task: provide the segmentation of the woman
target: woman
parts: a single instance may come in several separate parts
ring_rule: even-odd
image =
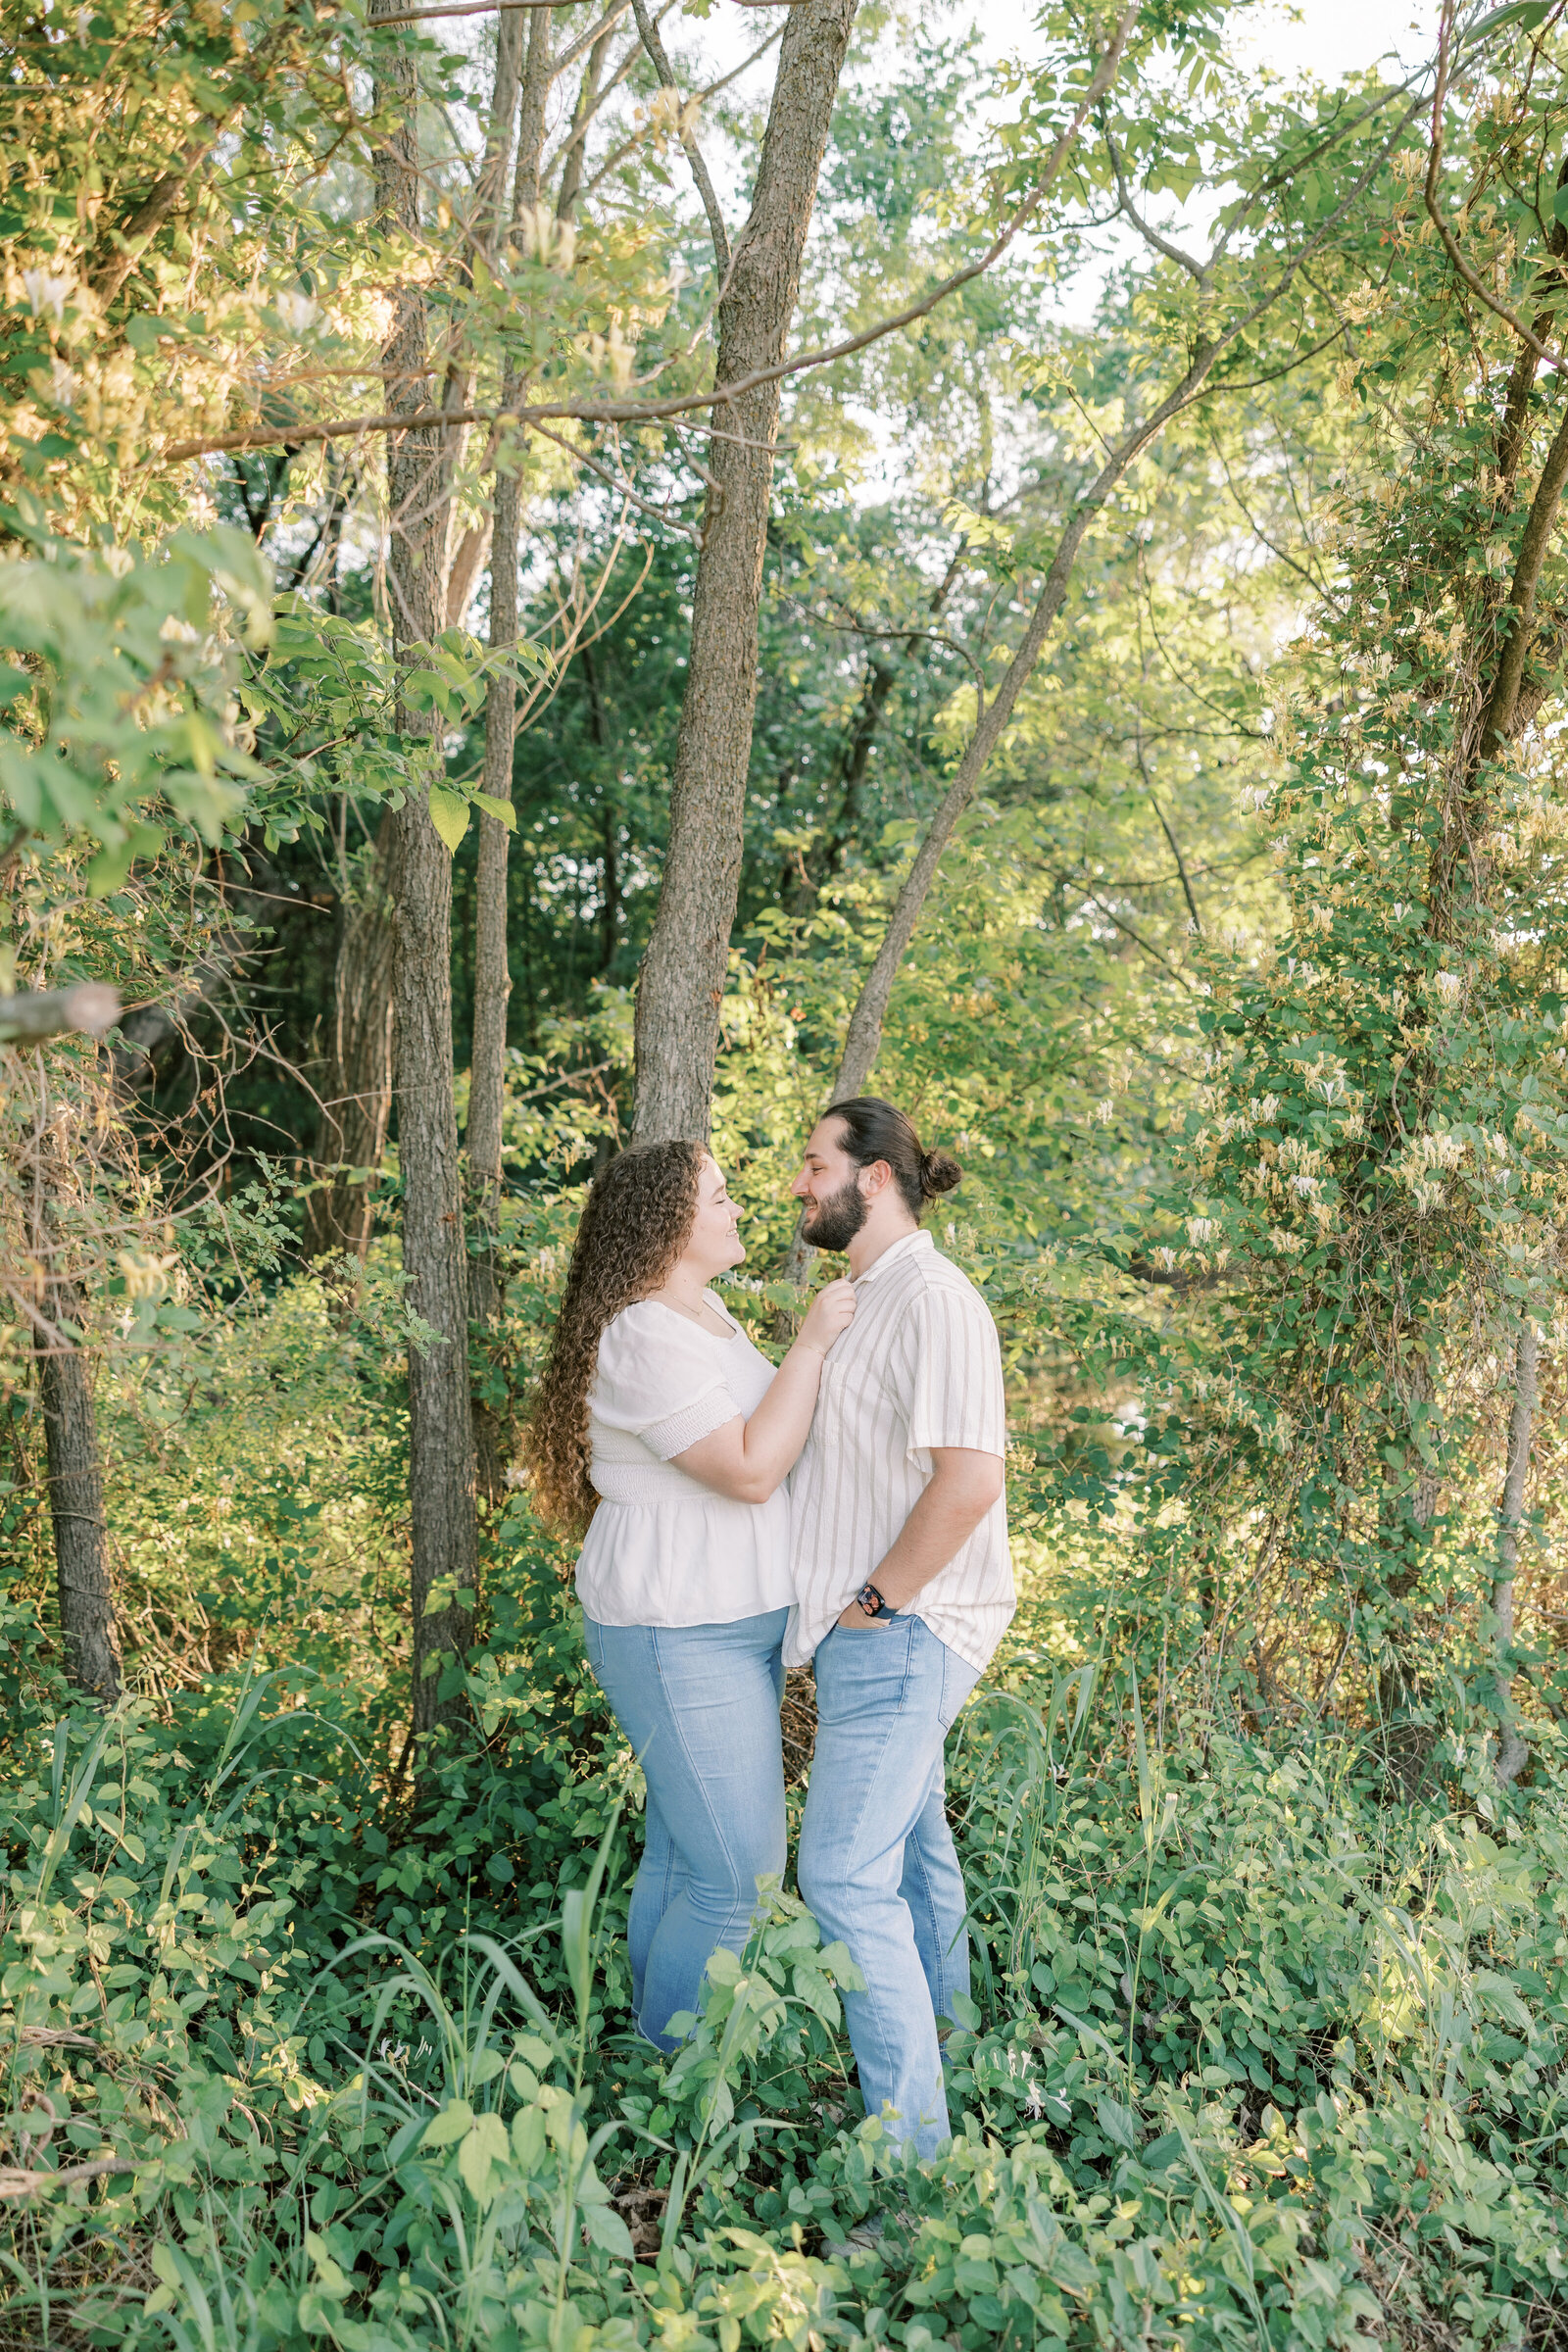
[[[561,1311],[532,1414],[533,1495],[547,1518],[587,1529],[575,1575],[591,1665],[621,1728],[641,1759],[647,1783],[646,1843],[628,1919],[634,2012],[644,2034],[664,2051],[678,2046],[668,2021],[697,2008],[708,1960],[718,1945],[742,1951],[757,1908],[756,1879],[785,1869],[786,1825],[779,1719],[783,1635],[793,1592],[785,1478],[806,1443],[826,1352],[855,1313],[853,1285],[835,1280],[814,1298],[800,1335],[775,1373],[708,1286],[746,1257],[723,1174],[699,1144],[669,1142],[628,1149],[594,1183],[580,1223]]]

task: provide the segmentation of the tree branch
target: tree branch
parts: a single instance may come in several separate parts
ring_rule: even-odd
[[[515,408],[486,407],[452,413],[434,407],[423,412],[368,415],[318,424],[292,423],[285,428],[260,424],[172,445],[146,464],[172,464],[203,455],[289,442],[297,444],[430,425],[454,426],[480,421],[528,425],[538,418],[628,423],[658,420],[735,401],[758,386],[846,359],[927,315],[952,294],[987,271],[1041,210],[1076,134],[1114,74],[1140,10],[1135,4],[1124,10],[1102,61],[1071,120],[1051,150],[1038,187],[1015,212],[983,255],[901,312],[837,344],[802,353],[716,389],[660,402],[556,402]]]
[[[676,128],[707,215],[719,276],[723,279],[729,271],[731,252],[722,213],[706,165],[680,103],[678,88],[655,21],[651,18],[645,0],[631,0],[642,43],[654,66],[662,86],[673,94],[676,101]]]
[[[119,994],[113,987],[87,983],[57,991],[29,993],[0,999],[0,1044],[36,1044],[61,1034],[78,1033],[101,1038],[117,1024],[122,1010]]]
[[[1437,203],[1437,185],[1444,148],[1444,110],[1448,78],[1448,48],[1452,23],[1452,5],[1444,5],[1440,32],[1438,70],[1433,99],[1433,124],[1424,188],[1424,207],[1456,272],[1474,295],[1514,332],[1539,361],[1560,369],[1568,363],[1561,352],[1542,342],[1530,326],[1489,290],[1480,277],[1472,270]]]

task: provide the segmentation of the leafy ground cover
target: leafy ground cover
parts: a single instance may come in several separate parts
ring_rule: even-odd
[[[1461,1753],[1409,1804],[1347,1739],[1269,1740],[1223,1729],[1162,1750],[1102,1631],[1100,1657],[1067,1667],[1026,1638],[1077,1604],[1044,1570],[1017,1642],[964,1716],[950,1788],[975,1904],[977,1993],[948,2042],[958,2137],[927,2171],[909,2170],[859,2111],[838,2003],[849,1963],[784,1890],[743,1964],[720,1961],[693,2040],[665,2063],[630,2033],[620,1933],[638,1835],[636,1772],[593,1692],[562,1589],[524,1545],[492,1639],[506,1726],[416,1821],[376,1756],[377,1712],[353,1675],[237,1667],[167,1701],[71,1710],[27,1657],[24,1598],[12,1592],[4,1795],[5,2164],[46,2178],[7,2205],[8,2340],[198,2347],[537,2345],[559,2352],[672,2347],[1053,2344],[1488,2345],[1557,2340],[1566,2303],[1563,2040],[1568,2022],[1568,1810],[1548,1778],[1497,1814],[1465,1792]],[[870,2246],[848,2236],[873,2208],[893,2217]]]

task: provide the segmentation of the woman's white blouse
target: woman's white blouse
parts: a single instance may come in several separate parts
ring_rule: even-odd
[[[763,1504],[750,1504],[717,1494],[684,1473],[671,1458],[739,1415],[750,1419],[773,1379],[774,1369],[710,1292],[706,1300],[730,1327],[722,1339],[662,1302],[647,1299],[621,1311],[599,1340],[597,1378],[590,1395],[591,1481],[601,1499],[578,1558],[575,1590],[587,1615],[600,1624],[673,1626],[727,1623],[789,1606],[793,1598],[788,1497],[783,1486]]]

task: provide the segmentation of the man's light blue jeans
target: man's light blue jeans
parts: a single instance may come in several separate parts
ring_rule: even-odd
[[[831,1630],[816,1651],[817,1736],[798,1858],[799,1890],[829,1940],[842,1939],[866,1982],[866,1992],[844,1997],[865,2111],[927,2158],[950,2133],[936,2021],[952,2015],[952,1996],[969,1988],[966,1894],[945,1808],[943,1740],[979,1675],[911,1614],[873,1627]]]
[[[644,2034],[665,2052],[679,2045],[664,2030],[675,2013],[697,2011],[709,1957],[719,1945],[742,1952],[758,1907],[757,1877],[783,1874],[787,1840],[779,1710],[783,1685],[782,1642],[788,1612],[783,1609],[723,1625],[609,1627],[585,1619],[585,1642],[592,1669],[627,1740],[640,1756],[647,1785],[645,1847],[627,1921],[635,2016]]]

